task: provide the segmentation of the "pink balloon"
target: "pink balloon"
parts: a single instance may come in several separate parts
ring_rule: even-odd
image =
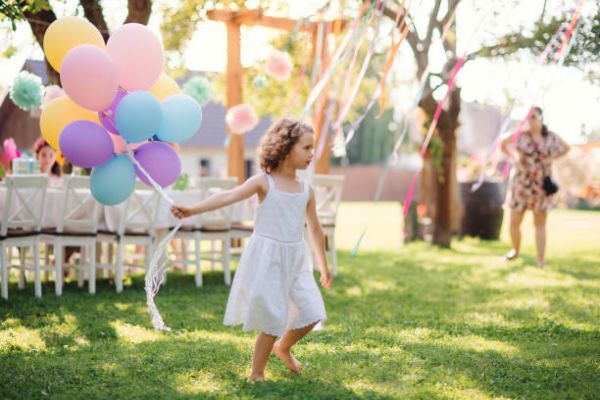
[[[115,117],[117,108],[122,99],[128,94],[124,90],[119,89],[113,101],[109,107],[103,110],[98,112],[99,119],[103,126],[111,133],[116,135],[120,135],[120,134],[116,126]]]
[[[112,141],[113,142],[114,152],[118,154],[125,152],[126,146],[126,145],[132,150],[134,150],[141,146],[144,143],[130,143],[128,146],[126,142],[120,135],[110,134],[109,134]]]
[[[163,64],[163,52],[161,44],[156,36],[150,29],[143,25],[135,23],[130,23],[122,26],[115,31],[110,37],[107,43],[107,50],[118,71],[118,81],[120,86],[129,92],[139,90],[145,90],[150,88],[158,79],[161,73]]]
[[[82,107],[95,111],[100,111],[110,106],[116,94],[118,86],[117,73],[115,66],[105,51],[93,45],[80,45],[70,50],[65,56],[61,65],[60,79],[65,93],[76,103]]]

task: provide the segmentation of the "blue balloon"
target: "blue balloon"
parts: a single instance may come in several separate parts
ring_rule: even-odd
[[[157,134],[159,140],[167,142],[183,142],[196,134],[202,122],[202,111],[200,105],[190,96],[183,94],[179,94],[166,98],[161,104],[163,117],[161,126]]]
[[[93,196],[99,203],[110,206],[118,204],[126,200],[131,194],[135,187],[136,174],[133,164],[126,155],[117,155],[117,156],[92,170],[90,181],[91,192]]]
[[[130,143],[144,142],[158,132],[163,118],[160,104],[156,98],[150,93],[146,91],[136,91],[126,95],[119,104],[116,110],[115,120],[117,129],[123,138]]]

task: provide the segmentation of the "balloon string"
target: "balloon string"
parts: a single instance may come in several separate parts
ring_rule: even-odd
[[[184,222],[181,219],[177,224],[160,242],[154,250],[151,258],[146,270],[145,279],[146,302],[154,329],[158,330],[169,331],[171,330],[165,323],[154,301],[154,298],[158,292],[160,287],[164,280],[166,269],[166,261],[167,245],[173,238]],[[125,145],[125,153],[132,162],[147,179],[155,190],[172,206],[174,201],[135,158],[131,146]]]

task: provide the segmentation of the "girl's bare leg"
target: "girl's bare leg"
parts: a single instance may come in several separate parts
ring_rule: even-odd
[[[264,375],[265,367],[274,344],[276,337],[262,332],[257,336],[252,364],[252,370],[247,382],[251,383],[255,381],[264,381]]]
[[[282,360],[291,371],[297,373],[301,372],[302,368],[302,364],[295,358],[291,352],[291,347],[309,333],[318,322],[299,329],[287,330],[284,334],[284,336],[273,345],[273,353],[281,360]]]

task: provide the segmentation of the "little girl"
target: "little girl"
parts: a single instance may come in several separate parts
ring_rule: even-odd
[[[177,219],[214,210],[248,198],[257,193],[260,202],[255,221],[253,233],[243,254],[231,288],[224,319],[226,325],[243,324],[244,331],[258,330],[249,382],[264,381],[264,372],[268,357],[272,353],[284,362],[291,371],[297,373],[302,370],[302,365],[291,353],[291,347],[311,331],[318,322],[326,319],[324,304],[311,270],[303,237],[306,222],[320,272],[320,284],[329,289],[332,279],[326,260],[324,235],[316,213],[315,195],[308,183],[296,180],[296,169],[306,169],[312,160],[314,147],[314,133],[311,127],[299,121],[284,118],[273,124],[262,139],[260,147],[260,167],[265,173],[254,176],[235,189],[218,193],[191,207],[175,205],[170,209]]]

